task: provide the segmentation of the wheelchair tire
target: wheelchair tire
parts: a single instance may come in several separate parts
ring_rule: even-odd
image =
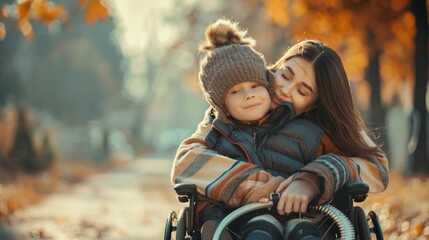
[[[177,215],[175,211],[172,211],[167,217],[164,234],[164,240],[171,240],[172,232],[176,230],[177,222]]]
[[[179,214],[177,223],[176,232],[176,240],[184,240],[186,235],[187,227],[187,219],[188,211],[189,211],[188,207],[183,207],[185,208],[182,208]]]
[[[377,215],[374,211],[370,211],[368,214],[368,219],[371,220],[371,226],[372,224],[371,232],[375,234],[377,240],[384,240],[384,237],[380,221]]]
[[[354,207],[355,219],[356,232],[359,240],[371,240],[371,233],[370,229],[366,215],[364,211],[361,207]]]

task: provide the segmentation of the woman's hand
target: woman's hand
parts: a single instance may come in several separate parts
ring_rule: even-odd
[[[300,212],[305,213],[307,210],[309,204],[313,199],[320,191],[318,181],[318,177],[313,174],[309,173],[304,173],[299,175],[299,178],[295,176],[292,176],[282,182],[279,186],[276,191],[280,194],[280,199],[277,206],[278,213],[281,215],[288,214],[292,212]],[[316,179],[316,184],[314,181]],[[312,177],[314,176],[317,178]]]

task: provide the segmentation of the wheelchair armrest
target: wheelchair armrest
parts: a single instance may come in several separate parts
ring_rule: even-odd
[[[176,192],[178,196],[177,197],[180,202],[184,203],[189,201],[189,199],[193,199],[196,193],[196,189],[197,189],[195,184],[185,183],[181,183],[175,185],[174,189]]]
[[[354,183],[350,182],[345,185],[352,198],[355,202],[363,202],[366,198],[369,191],[369,187],[368,184],[364,183]]]

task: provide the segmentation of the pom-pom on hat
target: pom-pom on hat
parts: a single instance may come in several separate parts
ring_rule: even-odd
[[[226,95],[230,88],[239,83],[251,81],[256,82],[266,87],[271,96],[274,94],[274,76],[266,67],[266,63],[262,54],[258,52],[253,48],[255,41],[251,38],[245,36],[247,32],[239,29],[238,24],[225,19],[221,19],[207,27],[205,32],[207,43],[201,45],[199,50],[207,51],[200,64],[199,75],[199,80],[205,99],[215,108],[217,117],[224,122],[230,122],[227,116],[227,111],[224,104]]]

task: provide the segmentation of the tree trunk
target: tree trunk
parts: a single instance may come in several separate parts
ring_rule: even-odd
[[[379,127],[384,125],[384,110],[381,103],[381,82],[379,60],[378,60],[380,55],[378,51],[371,56],[369,63],[369,65],[366,71],[366,80],[370,83],[371,87],[370,107],[369,114],[369,125],[372,127]]]
[[[412,161],[411,171],[415,173],[429,173],[429,162],[427,148],[427,115],[426,96],[426,92],[428,81],[428,22],[426,1],[418,0],[413,0],[412,2],[411,9],[416,19],[415,51],[414,60],[415,83],[414,96],[414,109],[417,113],[420,119],[420,128],[418,131],[418,140],[416,148],[411,157]]]
[[[386,132],[383,130],[385,125],[385,110],[382,105],[381,98],[381,82],[380,67],[379,58],[381,53],[379,49],[373,49],[370,55],[369,64],[366,70],[365,76],[366,80],[370,83],[371,89],[370,104],[370,108],[368,112],[368,116],[366,121],[368,126],[372,129],[375,129],[375,132],[380,136],[379,142],[383,143],[383,151],[388,152],[387,145],[388,147]],[[369,30],[369,40],[373,39],[373,32]]]

